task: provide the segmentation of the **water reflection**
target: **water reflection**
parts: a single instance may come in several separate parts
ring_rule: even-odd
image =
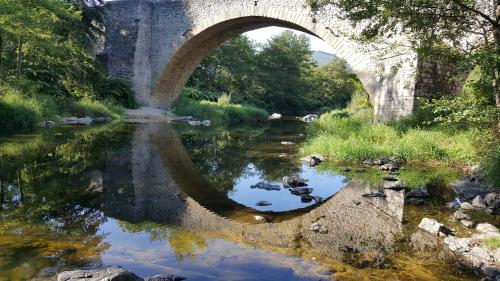
[[[36,278],[50,281],[57,272],[67,269],[102,265],[121,265],[144,277],[159,273],[177,274],[192,280],[318,280],[326,277],[321,273],[337,264],[343,264],[336,269],[353,266],[360,268],[369,267],[384,268],[379,262],[394,251],[397,245],[395,237],[401,236],[404,198],[403,192],[385,190],[386,198],[366,198],[361,195],[378,190],[355,180],[346,184],[341,177],[331,182],[330,198],[323,203],[281,212],[263,212],[245,204],[245,199],[233,197],[242,178],[263,177],[270,181],[277,181],[285,174],[296,174],[313,172],[296,163],[293,157],[279,157],[283,149],[277,141],[285,137],[290,140],[290,132],[269,134],[269,127],[243,134],[237,134],[214,130],[211,141],[199,140],[196,132],[182,129],[180,135],[170,124],[146,124],[126,127],[113,125],[86,129],[62,128],[28,137],[17,138],[0,146],[0,177],[3,197],[0,215],[0,280],[25,280]],[[257,214],[264,216],[270,223],[256,224],[253,217]],[[315,223],[328,231],[316,232],[310,229]],[[272,165],[267,164],[262,155],[273,158]],[[292,141],[298,143],[304,137],[297,135]],[[241,154],[248,155],[246,160],[238,159]],[[311,186],[321,186],[321,182],[311,182]],[[250,163],[256,168],[249,172]],[[297,148],[292,146],[289,155]]]

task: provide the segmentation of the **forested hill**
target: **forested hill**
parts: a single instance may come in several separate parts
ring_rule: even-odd
[[[314,51],[312,55],[313,59],[315,60],[318,65],[318,66],[322,66],[326,64],[336,57],[334,54],[327,53],[322,51]]]

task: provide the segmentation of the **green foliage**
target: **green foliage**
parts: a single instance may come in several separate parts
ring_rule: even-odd
[[[340,60],[335,60],[321,67],[317,68],[312,56],[307,37],[290,32],[285,32],[272,38],[265,44],[260,46],[253,44],[246,36],[240,36],[223,44],[212,52],[208,56],[195,71],[188,83],[190,94],[193,100],[205,100],[216,101],[218,96],[209,93],[225,93],[230,94],[234,103],[252,104],[270,111],[296,115],[319,109],[320,107],[341,108],[347,104],[353,92],[358,90],[359,81],[348,69],[346,63]],[[200,91],[191,88],[204,89]]]
[[[118,79],[108,77],[100,68],[91,54],[93,40],[102,33],[101,24],[101,8],[94,6],[103,2],[99,0],[28,0],[24,1],[0,0],[0,81],[4,88],[14,88],[20,100],[24,100],[24,104],[5,97],[5,89],[2,90],[4,113],[19,116],[23,115],[24,120],[12,118],[13,124],[7,127],[32,127],[36,120],[50,118],[59,113],[64,113],[65,109],[61,105],[70,104],[73,99],[85,99],[84,104],[90,99],[102,101],[112,99],[127,107],[135,107],[131,85]]]
[[[424,123],[429,124],[443,124],[456,125],[468,127],[475,127],[479,126],[484,127],[488,127],[496,125],[500,119],[500,108],[497,107],[486,98],[479,95],[465,93],[465,94],[455,97],[445,97],[440,99],[426,100],[420,100],[422,109],[431,113],[434,118]]]
[[[137,104],[132,86],[130,82],[119,79],[114,77],[102,76],[96,85],[97,98],[101,100],[106,100],[113,99],[113,100],[127,108],[137,108]]]
[[[497,133],[495,142],[493,146],[489,149],[485,150],[482,157],[480,165],[481,169],[480,172],[482,176],[490,183],[497,187],[500,187],[500,172],[499,174],[500,168],[500,138]]]
[[[179,98],[181,103],[183,102],[190,101],[199,101],[203,100],[212,101],[217,101],[218,99],[219,94],[209,91],[193,87],[184,87],[181,93]]]

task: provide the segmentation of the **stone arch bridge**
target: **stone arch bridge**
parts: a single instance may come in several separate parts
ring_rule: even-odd
[[[209,52],[223,42],[241,33],[268,26],[278,26],[290,28],[310,33],[324,40],[336,50],[336,55],[346,61],[357,75],[370,95],[374,108],[376,120],[382,121],[400,117],[412,112],[417,96],[441,93],[454,93],[459,85],[449,82],[452,72],[450,66],[422,59],[413,51],[409,49],[409,41],[403,36],[387,39],[387,42],[369,45],[357,43],[350,38],[359,31],[338,17],[333,6],[326,6],[314,11],[307,5],[305,0],[116,0],[107,2],[105,22],[106,34],[104,46],[98,53],[99,59],[103,61],[107,67],[109,74],[133,82],[137,99],[141,105],[163,108],[171,105],[194,70]]]

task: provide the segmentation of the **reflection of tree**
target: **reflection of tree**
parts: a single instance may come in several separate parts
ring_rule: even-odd
[[[232,190],[237,179],[249,172],[247,168],[250,163],[254,165],[258,173],[262,173],[263,180],[280,181],[283,176],[300,172],[300,164],[291,157],[280,157],[280,153],[284,151],[293,155],[297,153],[297,147],[283,147],[280,142],[300,133],[300,126],[304,126],[299,122],[286,121],[284,122],[270,122],[260,127],[238,128],[219,127],[210,130],[190,127],[183,124],[178,124],[176,129],[193,162],[200,170],[202,175],[212,188],[222,192],[227,192]]]
[[[194,258],[196,253],[207,248],[207,243],[202,237],[193,232],[184,229],[166,226],[150,222],[146,222],[137,224],[133,224],[123,221],[119,221],[120,226],[127,231],[132,233],[145,232],[149,234],[149,239],[152,241],[168,241],[170,246],[175,253],[177,260],[182,261],[187,257],[191,259]]]
[[[0,146],[0,178],[3,201],[0,210],[0,266],[6,271],[0,271],[0,279],[13,280],[12,274],[21,274],[18,279],[32,279],[43,267],[71,267],[99,263],[101,252],[109,247],[102,242],[104,237],[96,234],[100,225],[104,222],[105,218],[100,211],[82,206],[93,206],[91,202],[81,196],[86,186],[86,176],[88,171],[99,167],[110,149],[115,149],[123,143],[125,134],[116,134],[117,124],[110,124],[105,126],[73,130],[61,128],[45,131],[34,137],[9,139]]]

